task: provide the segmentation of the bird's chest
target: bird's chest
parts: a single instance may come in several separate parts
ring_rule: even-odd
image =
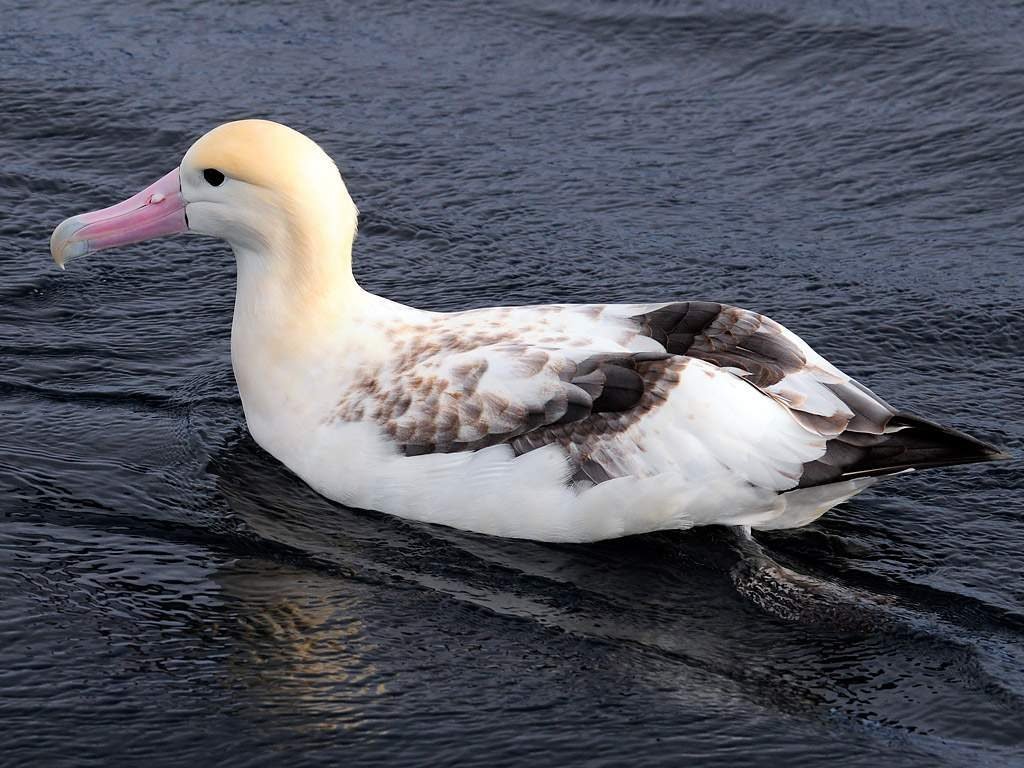
[[[339,391],[344,391],[348,374],[341,363],[345,358],[340,351],[310,344],[304,339],[281,340],[269,335],[254,334],[248,329],[234,327],[232,333],[232,364],[249,431],[257,442],[270,453],[285,462],[303,450],[305,439],[328,419],[336,406]]]

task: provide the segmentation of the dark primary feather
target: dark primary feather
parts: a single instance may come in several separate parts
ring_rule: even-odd
[[[818,460],[805,464],[799,487],[806,487],[825,484],[855,477],[891,474],[909,469],[920,469],[1003,459],[1008,457],[996,448],[963,433],[905,413],[897,413],[887,422],[887,428],[899,430],[879,436],[849,431],[827,442],[827,453]]]

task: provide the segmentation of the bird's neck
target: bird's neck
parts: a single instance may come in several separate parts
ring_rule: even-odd
[[[321,224],[319,229],[307,228],[301,236],[283,237],[280,241],[258,249],[235,248],[238,276],[232,331],[232,364],[250,429],[285,409],[312,408],[318,380],[324,379],[324,366],[337,363],[346,337],[346,328],[357,317],[366,294],[357,286],[351,271],[352,232],[337,232],[335,226]]]

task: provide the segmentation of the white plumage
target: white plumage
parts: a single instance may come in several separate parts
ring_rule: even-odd
[[[816,354],[794,334],[757,313],[709,302],[620,305],[509,307],[443,314],[416,310],[367,293],[352,279],[350,263],[356,212],[334,164],[314,143],[289,129],[263,121],[243,121],[218,127],[193,145],[177,170],[123,204],[67,220],[55,232],[50,244],[56,261],[157,234],[188,230],[222,237],[230,243],[238,261],[238,288],[232,332],[232,360],[249,428],[255,439],[320,493],[345,504],[496,535],[559,541],[588,541],[650,531],[716,524],[777,528],[804,525],[885,475],[911,468],[997,458],[995,449],[966,436],[898,412]]]

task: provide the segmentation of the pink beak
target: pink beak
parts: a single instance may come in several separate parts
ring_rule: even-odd
[[[145,189],[121,203],[96,211],[77,215],[64,220],[53,232],[50,243],[52,258],[63,269],[67,261],[98,250],[134,243],[160,236],[188,231],[184,200],[181,191],[179,172],[176,168]]]

